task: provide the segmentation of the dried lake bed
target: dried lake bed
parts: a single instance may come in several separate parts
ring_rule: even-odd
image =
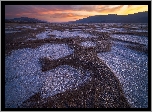
[[[5,108],[35,108],[33,107],[41,108],[45,107],[52,108],[69,108],[73,107],[82,108],[88,108],[92,107],[97,108],[148,108],[148,24],[132,24],[108,23],[100,24],[102,23],[80,24],[59,24],[55,23],[49,24],[17,24],[11,23],[9,24],[5,24]]]

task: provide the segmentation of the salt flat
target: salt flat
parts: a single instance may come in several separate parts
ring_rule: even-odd
[[[77,88],[81,85],[86,83],[93,79],[92,73],[87,70],[81,68],[79,69],[67,64],[60,65],[50,70],[43,72],[42,70],[42,66],[39,59],[45,57],[50,60],[55,60],[62,59],[67,56],[77,53],[79,54],[79,49],[80,51],[80,55],[87,57],[82,57],[81,59],[93,61],[89,63],[94,63],[93,59],[91,60],[93,56],[101,60],[108,66],[118,79],[122,85],[122,88],[129,104],[134,108],[148,108],[148,53],[144,52],[141,50],[131,49],[131,47],[135,47],[143,45],[145,49],[148,49],[148,37],[139,35],[138,34],[134,35],[130,34],[133,32],[137,32],[142,33],[142,31],[147,32],[147,25],[143,24],[125,24],[105,23],[103,24],[97,23],[93,24],[47,24],[21,25],[17,25],[13,26],[9,25],[4,29],[7,36],[12,35],[13,39],[6,43],[11,53],[5,57],[5,108],[16,108],[31,97],[37,93],[40,93],[42,98],[47,98],[62,93],[66,92],[66,90]],[[96,50],[89,49],[89,47],[96,49],[97,45],[95,41],[95,38],[102,43],[102,42],[106,42],[110,46],[110,50],[106,51],[102,51],[102,47],[98,47],[102,52],[96,52]],[[27,31],[31,31],[31,36],[24,37],[22,41],[22,31]],[[55,38],[56,39],[61,39],[59,44],[55,43]],[[68,41],[62,41],[65,37]],[[98,32],[95,36],[94,31]],[[75,48],[79,46],[82,49]],[[121,33],[116,35],[115,32]],[[139,26],[143,26],[141,30]],[[16,29],[24,29],[20,31]],[[91,56],[89,60],[87,56]],[[84,52],[81,55],[81,50]],[[50,41],[43,41],[47,39]],[[31,48],[32,45],[36,47]],[[108,97],[103,95],[106,99]],[[51,38],[54,39],[52,42]],[[80,38],[77,40],[78,36]],[[84,65],[85,62],[82,61]],[[95,71],[92,72],[96,73]]]

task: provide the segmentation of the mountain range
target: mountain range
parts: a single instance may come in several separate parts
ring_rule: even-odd
[[[21,17],[19,18],[9,19],[5,19],[5,23],[47,23],[47,21],[45,21],[39,20],[35,18]]]
[[[133,14],[123,15],[112,14],[106,15],[100,15],[90,16],[86,18],[81,19],[74,21],[70,21],[67,23],[148,23],[148,11],[144,11],[146,12],[141,12]],[[35,18],[21,17],[19,18],[9,19],[5,19],[5,23],[49,23],[46,21],[39,20]]]
[[[106,15],[100,15],[90,16],[86,18],[81,19],[74,21],[69,21],[69,23],[148,23],[148,11],[144,11],[146,12],[141,12],[133,14],[123,15],[112,14]]]

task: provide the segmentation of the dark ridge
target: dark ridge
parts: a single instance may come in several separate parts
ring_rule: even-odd
[[[46,21],[39,20],[35,18],[21,17],[19,18],[9,19],[5,19],[5,23],[49,23]]]
[[[123,15],[109,14],[111,15],[100,15],[90,16],[86,18],[81,19],[74,21],[68,23],[148,23],[148,11],[144,11],[146,12],[141,12],[133,14]]]

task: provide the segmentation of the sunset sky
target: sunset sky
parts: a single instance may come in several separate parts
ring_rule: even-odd
[[[88,17],[88,16],[99,15],[106,15],[111,14],[124,15],[131,14],[139,12],[148,11],[148,5],[6,5],[5,8],[5,18],[9,19],[13,18],[22,17],[37,18],[35,19],[45,20],[49,22],[65,22],[72,21]]]

